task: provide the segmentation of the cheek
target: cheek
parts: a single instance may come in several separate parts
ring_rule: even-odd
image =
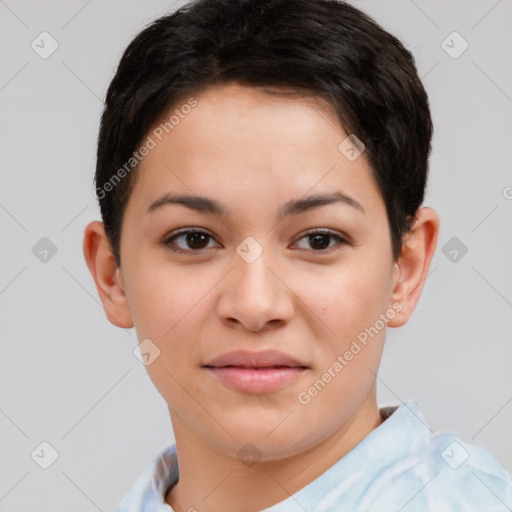
[[[322,275],[317,274],[313,277],[307,274],[301,277],[300,289],[302,290],[301,297],[310,310],[318,315],[324,323],[324,337],[336,339],[338,344],[354,338],[361,331],[373,324],[385,310],[388,306],[390,290],[389,286],[390,274],[382,263],[373,261],[372,264],[365,265],[360,263],[354,264],[347,262],[336,267],[331,268]]]
[[[319,438],[344,423],[363,401],[374,385],[382,354],[387,324],[378,318],[387,309],[387,277],[383,267],[354,267],[350,269],[346,268],[332,273],[323,294],[314,293],[309,289],[309,303],[324,323],[319,329],[317,339],[321,342],[316,344],[316,366],[310,378],[299,391],[303,394],[296,396],[298,412],[301,416],[301,423],[306,430],[317,433]]]
[[[190,270],[171,267],[168,263],[148,260],[147,264],[134,267],[136,271],[132,273],[133,279],[130,283],[130,306],[134,319],[135,326],[140,336],[153,337],[157,339],[170,337],[177,328],[182,319],[186,317],[205,294],[208,288],[208,284],[199,279],[191,278]]]
[[[130,306],[139,342],[149,338],[159,350],[159,356],[146,368],[153,382],[161,394],[177,396],[180,390],[179,384],[171,376],[175,377],[180,381],[184,380],[179,375],[198,362],[200,348],[193,341],[201,338],[200,331],[207,310],[212,307],[211,297],[208,293],[214,283],[218,281],[218,277],[209,275],[203,279],[188,268],[171,267],[168,262],[152,261],[147,257],[147,264],[132,267],[137,270],[131,273],[132,278],[127,289]]]

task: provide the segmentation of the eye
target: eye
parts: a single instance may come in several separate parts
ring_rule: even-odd
[[[165,238],[162,244],[172,251],[179,253],[183,253],[198,252],[207,248],[208,248],[208,241],[213,238],[211,235],[203,231],[195,229],[188,229],[172,234]],[[181,245],[177,242],[181,240]]]
[[[204,231],[196,229],[187,229],[172,234],[165,238],[162,243],[165,247],[174,252],[179,253],[188,253],[199,252],[210,247],[209,242],[213,240],[213,236]],[[315,252],[327,252],[326,250],[331,248],[336,245],[330,242],[337,241],[339,245],[349,244],[346,240],[334,232],[329,230],[314,230],[303,235],[295,245],[305,239],[309,247],[298,247],[301,249],[313,250]]]
[[[334,246],[329,243],[334,240],[332,239],[338,240],[339,245],[349,244],[346,240],[334,232],[327,230],[316,230],[306,233],[300,240],[307,239],[307,244],[313,248],[314,252],[321,252]],[[304,249],[310,249],[307,247],[298,247]]]

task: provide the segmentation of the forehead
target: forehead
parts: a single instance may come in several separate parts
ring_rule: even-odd
[[[322,98],[277,96],[256,88],[233,84],[209,88],[193,97],[196,106],[181,110],[181,106],[190,104],[190,98],[185,98],[165,113],[149,134],[156,145],[141,162],[135,192],[136,200],[147,205],[163,193],[172,191],[216,198],[221,202],[245,199],[245,207],[253,200],[262,203],[284,203],[291,198],[297,198],[310,192],[319,193],[339,191],[354,198],[371,212],[383,204],[364,154],[354,160],[348,158],[344,150],[348,136],[331,107]]]

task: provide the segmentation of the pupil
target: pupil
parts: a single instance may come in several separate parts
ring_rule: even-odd
[[[318,248],[325,248],[329,246],[329,236],[331,235],[327,235],[317,234],[318,235],[314,235],[310,236],[310,242],[312,245],[314,249],[315,247],[313,246],[317,245],[321,247]],[[323,241],[325,243],[322,243],[322,239]]]
[[[187,234],[187,241],[188,245],[192,248],[200,249],[207,241],[207,235],[199,232],[196,232]],[[318,234],[309,236],[310,243],[313,248],[317,248],[322,249],[327,248],[329,244],[330,235]]]
[[[197,245],[201,246],[201,244],[205,242],[207,235],[203,233],[199,233],[197,232],[195,233],[189,233],[187,236],[187,242],[191,248],[194,248],[199,249],[204,247],[197,247]]]

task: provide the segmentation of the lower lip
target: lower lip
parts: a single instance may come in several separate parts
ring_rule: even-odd
[[[301,367],[258,368],[260,369],[237,367],[209,367],[208,369],[227,386],[238,391],[248,393],[271,393],[282,389],[296,380],[304,373],[306,369]]]

